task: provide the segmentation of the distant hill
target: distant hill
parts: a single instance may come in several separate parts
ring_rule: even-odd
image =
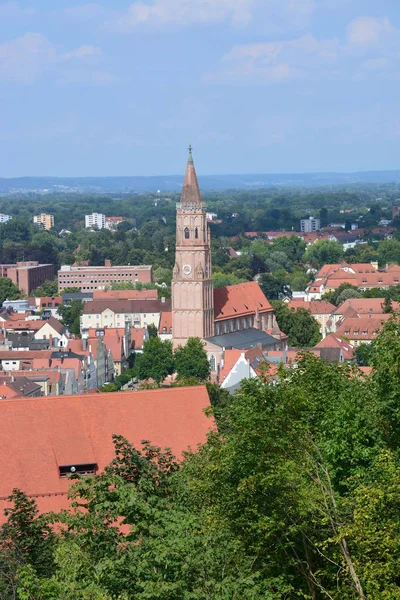
[[[159,190],[163,192],[179,192],[182,186],[184,176],[142,176],[108,177],[36,177],[0,178],[0,193],[25,193],[34,191],[42,193],[67,192],[85,193],[90,192],[94,193],[153,192]],[[378,183],[400,183],[400,170],[398,171],[372,171],[348,173],[320,173],[286,174],[223,175],[217,175],[199,176],[199,183],[202,190],[252,189],[274,187],[302,187]]]

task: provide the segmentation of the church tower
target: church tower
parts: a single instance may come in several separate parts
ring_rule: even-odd
[[[176,231],[176,254],[172,285],[172,319],[173,343],[175,347],[180,344],[184,345],[189,337],[198,337],[203,339],[214,335],[214,316],[213,285],[211,271],[210,233],[208,228],[205,207],[202,202],[192,155],[192,150],[189,146],[189,155],[181,198],[177,206]]]

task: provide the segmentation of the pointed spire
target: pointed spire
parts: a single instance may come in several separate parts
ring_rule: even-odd
[[[185,176],[182,192],[181,199],[181,204],[201,204],[202,201],[196,173],[193,160],[192,151],[192,147],[193,146],[189,145],[189,153],[187,166]]]

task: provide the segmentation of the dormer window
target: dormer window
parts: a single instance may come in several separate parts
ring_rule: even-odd
[[[189,227],[188,229],[187,226],[184,230],[184,235],[185,239],[189,239],[190,237]]]
[[[70,475],[82,475],[80,476],[92,475],[96,473],[98,469],[97,463],[90,463],[86,464],[79,464],[63,465],[59,466],[59,476],[64,479]]]

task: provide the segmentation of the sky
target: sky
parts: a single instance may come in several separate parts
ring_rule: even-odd
[[[0,177],[31,176],[96,176],[180,174],[185,168],[188,144],[192,143],[197,172],[202,174],[283,173],[400,169],[400,0],[190,0],[106,0],[95,2],[72,0],[0,0]]]

